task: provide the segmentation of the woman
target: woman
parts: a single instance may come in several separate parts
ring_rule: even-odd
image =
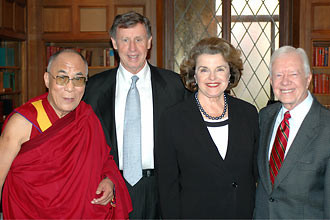
[[[163,218],[205,219],[216,218],[252,218],[253,212],[257,174],[256,167],[256,158],[258,135],[258,114],[256,109],[253,105],[231,96],[225,92],[237,85],[242,73],[243,66],[239,51],[225,40],[213,37],[204,39],[197,43],[192,49],[188,58],[181,64],[180,73],[187,88],[194,92],[191,97],[171,108],[161,117],[156,150],[156,166],[159,184],[161,207]]]

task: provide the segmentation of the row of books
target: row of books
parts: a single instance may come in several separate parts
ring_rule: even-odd
[[[116,62],[113,48],[80,48],[74,47],[76,48],[69,48],[75,50],[83,55],[87,61],[88,65],[91,66],[115,66]],[[48,46],[47,47],[47,64],[48,62],[50,57],[55,53],[60,50],[68,48],[68,47]]]
[[[317,74],[313,74],[313,93],[318,94],[330,94],[330,87],[329,83],[330,75],[325,73],[319,73]]]
[[[15,72],[0,72],[0,92],[10,92],[15,91]]]
[[[113,66],[117,65],[115,58],[115,56],[113,48],[105,48],[103,51],[103,66],[109,66],[113,67]]]
[[[14,48],[0,47],[0,66],[15,66],[15,52]]]
[[[322,67],[328,67],[329,65],[329,47],[325,46],[321,46],[323,47],[313,47],[313,66]]]
[[[47,65],[50,57],[57,52],[63,49],[73,49],[80,53],[84,56],[87,61],[89,66],[91,65],[91,61],[92,51],[80,48],[64,47],[52,46],[48,46],[46,47],[46,51]]]

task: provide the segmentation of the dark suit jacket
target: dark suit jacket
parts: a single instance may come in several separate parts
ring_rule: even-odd
[[[269,146],[277,115],[281,107],[280,103],[273,104],[265,108],[260,111],[260,140],[258,156],[258,165],[260,178],[257,189],[256,200],[255,218],[270,219],[291,219],[295,218],[302,219],[309,219],[313,218],[322,219],[330,219],[330,112],[326,109],[314,98],[313,103],[310,110],[306,116],[290,148],[274,183],[274,188],[272,189],[269,172],[269,163],[268,158]]]
[[[118,154],[116,130],[115,119],[115,102],[116,78],[118,67],[95,75],[88,80],[85,94],[83,99],[86,103],[90,104],[101,122],[108,143],[111,148],[111,153],[118,166],[119,165]],[[151,78],[153,102],[154,142],[158,139],[156,135],[157,131],[158,123],[161,113],[170,106],[182,100],[186,94],[187,91],[184,87],[179,75],[171,71],[155,67],[149,64],[151,72]]]
[[[162,118],[158,135],[159,135],[156,152],[156,170],[158,174],[162,216],[166,218],[183,218],[187,219],[198,218],[202,219],[209,218],[252,218],[254,204],[256,180],[256,158],[258,139],[258,113],[254,106],[244,101],[228,96],[229,122],[229,131],[228,148],[225,161],[220,155],[210,135],[192,94],[190,98],[168,110]]]

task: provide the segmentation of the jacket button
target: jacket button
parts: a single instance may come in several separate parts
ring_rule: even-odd
[[[238,187],[238,184],[235,182],[233,182],[232,185],[235,189],[236,188]]]
[[[270,197],[269,200],[269,202],[274,202],[276,200],[272,197]]]

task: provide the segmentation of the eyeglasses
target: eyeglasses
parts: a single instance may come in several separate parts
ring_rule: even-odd
[[[68,84],[71,79],[73,84],[76,87],[81,87],[85,86],[85,85],[87,81],[87,77],[79,77],[69,78],[69,76],[60,75],[54,76],[49,72],[48,73],[53,77],[51,78],[55,79],[57,85],[64,86]]]

